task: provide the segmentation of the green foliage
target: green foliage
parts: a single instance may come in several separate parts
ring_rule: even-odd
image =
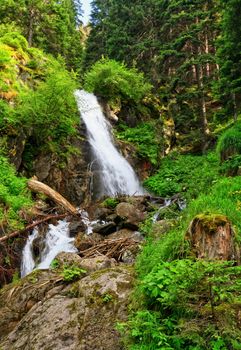
[[[18,2],[10,0],[0,1],[0,22],[8,27],[8,32],[5,37],[4,42],[13,47],[20,48],[19,43],[23,49],[27,49],[27,41],[30,46],[36,46],[51,54],[58,58],[58,54],[63,56],[68,67],[77,71],[81,69],[83,50],[81,40],[82,35],[80,31],[76,26],[77,9],[73,0],[58,1],[54,0],[45,1],[41,0],[27,1],[29,0],[19,0]],[[15,38],[9,33],[16,30],[16,26],[19,28]],[[19,38],[21,33],[25,38],[23,43],[23,37]],[[80,3],[78,3],[78,13],[80,10]]]
[[[53,259],[50,265],[50,266],[52,269],[56,269],[60,267],[60,264],[58,260],[57,259]]]
[[[21,95],[21,101],[18,109],[16,112],[15,123],[24,123],[24,127],[33,129],[32,137],[35,141],[37,145],[44,145],[46,140],[59,143],[75,133],[75,127],[79,120],[76,104],[73,93],[76,87],[76,84],[74,78],[56,62],[52,65],[52,69],[47,78],[46,81],[40,83],[35,91],[26,92]]]
[[[217,349],[238,349],[234,344],[241,340],[241,333],[239,329],[234,329],[233,325],[238,319],[235,309],[241,303],[240,294],[241,272],[240,266],[233,266],[232,262],[217,262],[197,261],[187,259],[160,263],[140,282],[139,290],[145,297],[144,305],[150,309],[138,311],[130,320],[128,325],[132,342],[129,338],[129,349],[198,349],[202,350]],[[135,345],[130,344],[134,341]]]
[[[161,144],[161,139],[159,135],[158,137],[156,132],[158,127],[158,123],[150,122],[144,122],[146,123],[141,123],[136,127],[130,128],[123,124],[119,127],[124,130],[119,132],[118,132],[117,136],[119,139],[127,141],[133,143],[137,148],[137,152],[139,156],[150,161],[152,165],[157,165],[159,160],[159,156]]]
[[[26,179],[17,177],[14,168],[10,165],[5,157],[0,156],[0,176],[1,180],[0,187],[0,222],[3,227],[9,226],[7,228],[9,230],[17,229],[22,227],[23,221],[20,215],[20,211],[29,208],[32,204],[30,194],[27,189]]]
[[[104,303],[108,303],[112,301],[113,300],[113,296],[110,294],[109,293],[105,293],[102,297],[103,304]]]
[[[62,270],[61,276],[62,276],[64,281],[69,282],[71,282],[75,280],[80,278],[82,275],[86,273],[87,272],[83,269],[74,265],[64,265],[63,268],[63,272]]]
[[[195,198],[202,192],[206,193],[218,177],[218,161],[215,154],[210,153],[208,156],[196,156],[186,155],[188,156],[173,154],[161,160],[160,168],[156,175],[152,176],[146,180],[145,179],[144,185],[151,191],[162,197],[169,197],[177,193],[180,193],[188,199]]]
[[[227,130],[219,137],[217,147],[217,151],[220,157],[221,161],[229,160],[234,156],[236,156],[241,154],[241,122],[237,123],[231,128]]]
[[[109,197],[111,198],[106,198],[102,203],[101,205],[104,207],[108,208],[113,209],[118,205],[119,201],[117,198],[115,198]]]
[[[113,60],[106,59],[102,59],[94,64],[89,72],[85,76],[84,88],[89,92],[93,92],[99,96],[104,98],[113,105],[117,105],[122,101],[130,101],[138,103],[145,95],[149,93],[151,89],[151,85],[145,82],[143,74],[138,72],[135,68],[129,69],[123,64]]]

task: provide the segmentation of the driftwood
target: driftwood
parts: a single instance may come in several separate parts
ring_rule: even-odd
[[[93,246],[87,249],[80,251],[79,254],[81,257],[88,258],[92,258],[98,256],[102,256],[104,255],[110,258],[114,258],[118,261],[120,261],[123,253],[127,250],[132,250],[138,248],[140,242],[130,238],[120,238],[118,239],[107,239],[103,241],[98,243],[94,243]]]
[[[77,215],[78,214],[78,210],[61,195],[56,191],[51,188],[47,185],[41,182],[36,180],[33,178],[28,181],[28,186],[31,191],[44,194],[45,195],[51,199],[57,204],[64,208],[67,211],[73,215]]]
[[[40,220],[34,222],[28,225],[24,228],[22,230],[18,230],[11,233],[2,237],[0,237],[0,243],[1,243],[8,240],[8,239],[16,237],[25,232],[30,230],[42,223],[46,222],[52,219],[59,219],[63,218],[67,216],[66,212],[65,214],[55,215],[50,215]]]

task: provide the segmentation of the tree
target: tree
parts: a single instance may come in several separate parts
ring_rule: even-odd
[[[241,19],[239,14],[241,6],[241,0],[221,0],[222,6],[222,34],[218,44],[218,53],[220,68],[220,79],[216,86],[219,98],[223,103],[225,111],[228,115],[232,114],[236,122],[238,114],[241,110],[241,40],[240,42],[241,34]]]
[[[56,58],[60,53],[65,59],[68,67],[77,70],[81,65],[82,55],[81,32],[76,26],[76,22],[79,24],[81,12],[81,5],[80,1],[66,0],[59,1],[55,0],[20,0],[17,2],[11,0],[1,1],[0,2],[0,21],[3,23],[13,23],[19,27],[26,38],[30,46],[34,46],[43,49],[47,52],[53,54]],[[15,16],[17,12],[19,16]]]
[[[92,29],[87,44],[85,65],[89,66],[103,56],[124,62],[130,67],[135,66],[146,74],[156,88],[158,94],[162,101],[166,114],[174,120],[176,132],[188,135],[193,131],[205,144],[209,129],[209,120],[213,112],[213,99],[211,95],[211,83],[217,78],[218,68],[216,60],[215,41],[219,32],[218,16],[219,12],[218,2],[214,0],[192,0],[188,1],[178,0],[169,1],[165,0],[137,0],[130,2],[126,0],[108,0],[102,1],[94,0],[91,21]]]

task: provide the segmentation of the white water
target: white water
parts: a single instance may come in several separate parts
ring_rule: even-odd
[[[32,233],[28,238],[25,246],[22,253],[21,273],[21,277],[23,277],[29,273],[33,270],[35,266],[35,262],[33,254],[33,242],[36,237],[37,239],[38,233],[38,229],[35,228]]]
[[[35,261],[33,253],[33,243],[34,239],[38,237],[39,233],[37,229],[35,229],[28,239],[22,254],[21,277],[23,277],[29,273],[36,268],[39,269],[45,269],[49,268],[52,261],[60,252],[77,252],[77,249],[73,246],[74,238],[69,238],[69,223],[64,220],[58,222],[57,226],[50,224],[49,229],[46,235],[44,243],[44,248],[40,255],[40,259],[39,264]]]
[[[101,188],[100,195],[104,195],[115,196],[116,194],[137,195],[143,194],[143,190],[132,167],[123,156],[119,153],[114,144],[111,132],[111,125],[105,118],[97,99],[94,95],[81,90],[76,90],[75,95],[80,113],[87,129],[88,139],[94,154],[95,160],[98,165],[100,176],[100,182]]]

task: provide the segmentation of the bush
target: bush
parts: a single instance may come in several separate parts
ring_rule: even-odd
[[[85,76],[84,87],[87,91],[92,92],[101,97],[105,99],[112,104],[119,104],[120,101],[130,101],[138,103],[145,95],[149,93],[151,89],[151,85],[144,80],[144,75],[133,68],[131,69],[127,68],[124,64],[117,62],[113,60],[106,59],[102,59],[93,65],[91,69]]]
[[[240,154],[241,154],[241,123],[238,123],[231,128],[225,131],[221,136],[218,141],[217,148],[217,150],[220,156],[221,161],[224,161],[235,155]]]
[[[7,222],[8,229],[12,230],[18,228],[22,227],[23,221],[20,215],[20,210],[26,208],[31,207],[32,203],[30,196],[30,194],[27,189],[26,183],[26,179],[17,177],[14,168],[10,166],[6,158],[0,155],[0,176],[1,180],[0,189],[0,221],[1,225],[5,226]]]
[[[79,115],[73,93],[76,87],[76,83],[73,77],[57,63],[52,66],[52,70],[45,81],[40,83],[36,91],[29,91],[21,95],[21,102],[15,118],[16,123],[22,123],[25,127],[33,130],[32,135],[37,145],[43,145],[47,142],[52,141],[61,144],[61,141],[74,134],[76,125],[79,123]]]
[[[70,265],[64,265],[63,269],[63,273],[62,271],[61,276],[63,276],[63,280],[67,282],[71,282],[75,280],[80,278],[86,271],[83,269],[74,265],[68,266]]]
[[[207,193],[209,189],[218,177],[218,161],[216,155],[212,153],[206,156],[190,156],[178,155],[173,154],[161,160],[160,168],[156,175],[149,177],[144,183],[148,190],[162,197],[169,197],[177,193],[180,193],[189,200],[198,196],[202,192]]]
[[[232,176],[236,175],[238,170],[241,165],[241,123],[237,123],[231,128],[225,131],[221,136],[218,141],[217,147],[217,151],[220,157],[222,164],[220,170],[228,175],[232,175]]]
[[[240,349],[239,344],[241,337],[240,329],[233,326],[238,322],[238,316],[235,310],[241,302],[240,292],[241,274],[241,266],[233,266],[231,262],[219,262],[196,261],[189,259],[159,263],[141,282],[139,289],[144,295],[144,305],[150,310],[144,309],[139,311],[131,317],[128,325],[130,337],[128,349],[162,349],[179,350],[183,349],[216,350]]]
[[[133,143],[137,148],[137,152],[139,156],[150,161],[151,164],[156,165],[158,164],[160,149],[161,143],[157,137],[156,128],[155,123],[151,122],[140,123],[137,127],[131,128],[122,124],[121,127],[123,131],[117,133],[117,138]]]

